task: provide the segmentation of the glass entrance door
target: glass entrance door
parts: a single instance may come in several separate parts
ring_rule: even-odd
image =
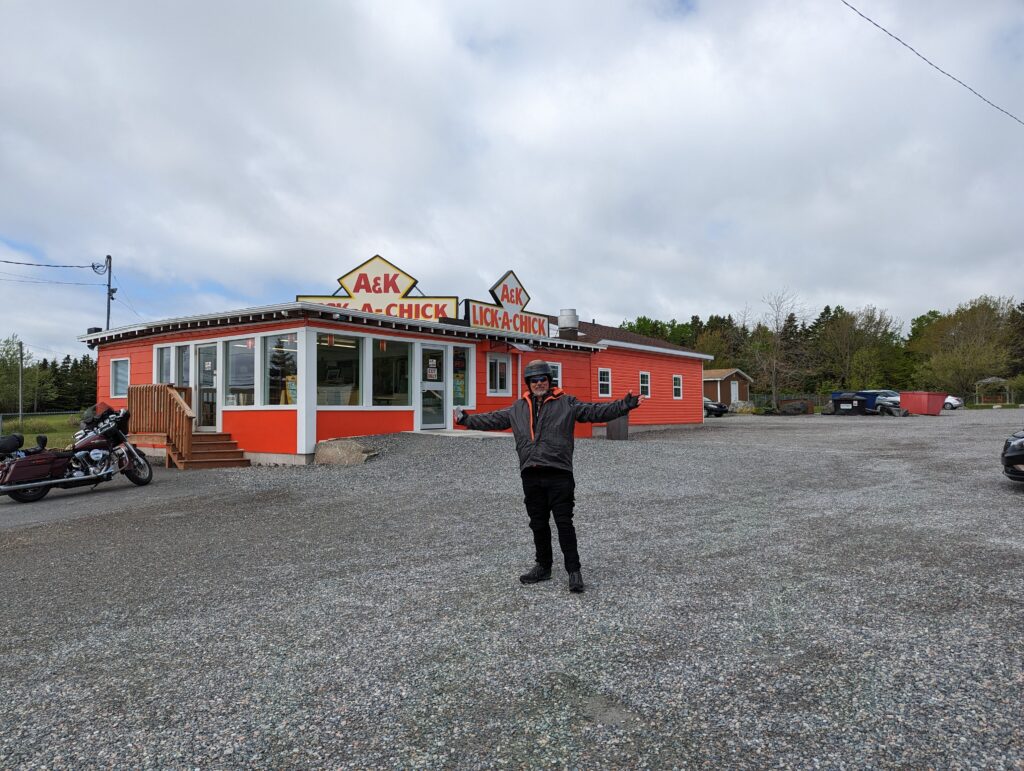
[[[197,400],[196,404],[197,422],[197,430],[216,431],[217,419],[217,348],[216,344],[196,346],[197,365],[196,370]]]
[[[445,427],[445,349],[422,347],[421,352],[421,429],[436,429]]]

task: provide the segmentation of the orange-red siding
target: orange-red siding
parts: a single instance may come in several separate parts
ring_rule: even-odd
[[[229,433],[242,449],[248,452],[295,454],[297,450],[297,410],[259,410],[223,410],[222,415],[222,431]]]
[[[316,431],[316,441],[335,438],[392,433],[414,430],[414,415],[412,410],[359,410],[331,411],[321,410],[317,412]]]
[[[703,422],[703,360],[616,348],[610,348],[599,352],[593,358],[593,382],[594,401],[609,401],[622,398],[628,390],[635,394],[640,394],[640,371],[650,372],[651,394],[641,407],[630,413],[630,425],[659,425]],[[600,368],[611,369],[612,396],[606,398],[596,397],[598,390],[598,372]],[[682,399],[673,399],[673,375],[681,375],[683,379]]]

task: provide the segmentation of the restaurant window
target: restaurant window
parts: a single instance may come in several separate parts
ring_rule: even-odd
[[[492,396],[508,396],[512,394],[510,375],[510,357],[506,354],[487,354],[487,395]]]
[[[249,338],[229,341],[225,343],[227,371],[226,391],[224,397],[224,406],[245,406],[254,404],[255,338]]]
[[[561,363],[555,362],[547,362],[551,370],[551,386],[561,388],[562,378],[562,367]]]
[[[409,383],[409,375],[411,367],[412,344],[405,342],[380,338],[374,338],[372,346],[373,350],[372,375],[373,381],[372,402],[373,406],[411,406]]]
[[[362,338],[329,333],[317,333],[317,405],[336,406],[361,405]]]
[[[649,398],[651,394],[650,372],[639,372],[639,387],[640,395]]]
[[[452,393],[454,406],[467,406],[471,404],[470,397],[470,349],[462,347],[454,347],[452,356],[453,366],[453,388]]]
[[[683,379],[682,375],[673,375],[673,399],[682,399],[683,393]]]
[[[190,346],[186,345],[182,345],[176,347],[176,371],[175,384],[180,387],[188,387],[190,378]]]
[[[264,405],[297,405],[298,372],[297,351],[297,332],[263,337],[263,387]]]
[[[598,368],[598,397],[611,397],[612,393],[611,374],[611,369]]]
[[[156,349],[156,365],[157,383],[168,384],[172,382],[171,373],[171,357],[172,351],[171,347],[160,347]]]
[[[111,375],[110,396],[113,398],[123,398],[127,396],[129,383],[130,365],[129,359],[117,359],[111,361]]]

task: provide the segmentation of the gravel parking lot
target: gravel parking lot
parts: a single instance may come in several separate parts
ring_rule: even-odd
[[[575,767],[1024,767],[1024,487],[1003,479],[998,458],[1003,439],[1024,422],[1024,410],[947,413],[935,418],[726,416],[690,430],[637,434],[628,442],[588,440],[577,442],[577,518],[587,593],[570,595],[560,566],[553,581],[525,588],[516,579],[533,555],[509,440],[400,434],[369,440],[382,454],[362,467],[279,467],[181,473],[158,468],[153,485],[138,490],[124,480],[89,491],[61,491],[29,506],[0,498],[0,560],[4,629],[0,665],[0,767]]]

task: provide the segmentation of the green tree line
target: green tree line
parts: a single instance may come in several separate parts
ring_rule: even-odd
[[[95,360],[87,353],[76,359],[67,354],[61,361],[45,359],[37,360],[30,351],[25,350],[23,362],[19,360],[19,340],[16,334],[0,341],[0,413],[11,413],[19,411],[19,366],[21,369],[23,410],[27,413],[36,412],[81,410],[96,403],[97,364]]]
[[[710,315],[705,321],[695,315],[687,322],[655,320],[644,316],[621,323],[621,328],[715,356],[711,368],[739,368],[754,378],[753,391],[771,395],[774,403],[782,393],[828,393],[832,391],[889,388],[900,390],[937,390],[972,398],[978,381],[992,377],[1006,378],[1015,393],[1024,394],[1024,302],[1016,303],[1013,298],[983,295],[944,313],[934,309],[912,320],[908,334],[888,312],[871,306],[849,310],[840,305],[826,306],[815,314],[805,314],[796,295],[785,291],[764,298],[765,311],[757,318]]]

